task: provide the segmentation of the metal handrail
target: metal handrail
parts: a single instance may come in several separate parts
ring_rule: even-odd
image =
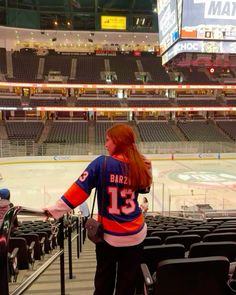
[[[29,216],[46,217],[45,213],[41,210],[37,210],[20,206],[16,206],[9,209],[6,213],[0,228],[0,274],[1,272],[0,281],[0,285],[1,295],[9,295],[8,274],[8,249],[10,236],[14,221],[17,215],[25,215]],[[63,229],[64,225],[63,222],[63,218],[60,219],[59,234],[59,238],[60,250],[56,253],[41,267],[22,283],[11,295],[19,295],[29,288],[36,279],[60,256],[60,263],[61,285],[61,295],[65,295],[65,285],[64,262],[64,236]]]
[[[23,294],[23,292],[27,290],[40,275],[54,262],[57,258],[61,256],[64,251],[65,250],[60,250],[57,252],[50,258],[38,269],[28,278],[17,287],[10,295],[18,295]]]

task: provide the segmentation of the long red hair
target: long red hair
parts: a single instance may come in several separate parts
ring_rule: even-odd
[[[132,128],[125,124],[115,124],[110,128],[106,131],[106,135],[110,137],[116,146],[114,153],[114,155],[121,155],[128,160],[128,174],[129,178],[130,186],[132,190],[144,189],[150,186],[152,182],[152,178],[150,168],[145,162],[145,159],[143,155],[141,155],[137,148],[135,141],[135,134]]]

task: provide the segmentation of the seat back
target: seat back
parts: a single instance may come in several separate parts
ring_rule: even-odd
[[[156,272],[157,279],[154,295],[200,295],[207,295],[211,294],[218,295],[224,295],[228,294],[227,284],[229,267],[229,262],[227,258],[218,256],[212,256],[214,257],[196,258],[172,259],[163,261],[159,263]]]
[[[209,242],[226,241],[232,241],[236,242],[236,233],[232,232],[228,232],[224,233],[214,233],[208,234],[203,237],[203,241],[205,242]]]
[[[40,240],[43,238],[45,239],[44,242],[44,250],[46,254],[50,253],[51,249],[52,251],[52,246],[48,237],[48,236],[47,232],[39,231],[35,231],[34,233],[38,235]]]
[[[166,231],[155,231],[151,233],[151,236],[157,236],[161,238],[163,242],[164,244],[164,242],[166,238],[166,237],[176,235],[180,234],[179,233],[178,231],[170,230],[169,231],[165,230]]]
[[[153,274],[156,270],[157,264],[161,261],[166,259],[179,258],[184,258],[185,253],[185,249],[183,245],[177,244],[173,244],[171,245],[167,245],[149,246],[145,246],[143,251],[144,255],[143,258],[143,262],[147,264],[148,267],[151,274]]]
[[[159,237],[146,237],[143,243],[144,243],[144,246],[152,246],[159,245],[163,244],[161,238]]]
[[[182,234],[187,235],[192,234],[196,234],[200,236],[201,238],[202,239],[204,235],[208,234],[211,232],[207,229],[198,229],[194,230],[193,229],[189,230],[186,230],[182,232]]]
[[[26,238],[25,239],[29,247],[31,243],[31,242],[35,242],[34,249],[34,259],[37,260],[41,260],[41,249],[39,237],[37,234],[32,233],[28,233],[26,234],[22,234],[20,237]]]
[[[188,251],[190,246],[194,243],[199,242],[200,242],[201,238],[199,235],[195,234],[193,236],[193,234],[191,235],[182,235],[170,236],[165,239],[165,244],[176,244],[176,243],[184,245],[185,249],[185,251]]]
[[[151,236],[152,233],[156,231],[164,231],[164,229],[159,227],[149,228],[148,226],[147,231],[147,235],[148,237]]]
[[[29,269],[28,249],[28,247],[25,239],[20,237],[11,237],[9,240],[9,252],[11,252],[15,249],[13,248],[19,248],[19,250],[17,254],[18,267],[20,270],[25,269]]]
[[[231,262],[235,261],[236,257],[236,242],[226,241],[222,241],[224,242],[210,242],[196,243],[194,244],[190,247],[189,256],[191,258],[211,256],[225,256]]]
[[[215,226],[213,225],[201,225],[199,226],[191,228],[194,230],[207,229],[210,231],[210,232],[214,230],[215,228]]]
[[[224,233],[227,232],[225,233],[232,232],[236,232],[236,226],[235,228],[231,227],[218,227],[220,228],[216,228],[215,231],[214,229],[212,233]]]

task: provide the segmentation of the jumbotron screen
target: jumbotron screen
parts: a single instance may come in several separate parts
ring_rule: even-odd
[[[219,1],[207,0],[184,0],[183,3],[182,24],[181,33],[180,32],[181,38],[186,38],[218,40],[236,40],[236,0],[223,0]]]
[[[179,38],[179,30],[177,6],[177,1],[175,0],[161,0],[157,2],[158,19],[159,25],[159,33],[160,53],[162,54],[169,48],[170,48],[175,41]]]
[[[208,53],[236,54],[236,0],[206,0],[163,0],[160,12],[163,10],[171,12],[171,7],[172,9],[173,24],[168,27],[171,22],[165,21],[165,15],[163,11],[160,15],[159,25],[161,53],[163,58],[162,63],[164,64],[176,55],[185,52]],[[178,31],[175,35],[179,38],[173,39],[172,37],[172,42],[165,42],[174,34],[176,27]],[[174,11],[175,11],[178,21],[174,23]],[[163,36],[163,32],[167,32],[167,34]]]

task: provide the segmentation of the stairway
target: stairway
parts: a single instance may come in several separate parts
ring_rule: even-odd
[[[93,295],[94,289],[94,277],[96,268],[95,245],[87,239],[86,240],[83,246],[83,250],[80,254],[80,258],[78,260],[76,250],[76,238],[72,243],[72,270],[73,278],[69,280],[68,259],[67,244],[65,240],[65,294],[72,295]],[[43,295],[47,294],[54,295],[61,295],[60,282],[60,258],[58,258],[33,284],[24,294],[29,295]],[[10,284],[10,291],[14,290],[13,285],[15,284]],[[25,277],[30,275],[33,271],[28,271]],[[44,261],[40,262],[41,265],[45,262],[46,258]]]
[[[67,106],[70,107],[74,107],[76,102],[76,97],[74,96],[71,96],[67,97]]]
[[[186,137],[185,136],[178,127],[177,125],[173,124],[171,126],[174,131],[180,139],[182,141],[187,141]]]
[[[39,80],[43,79],[44,67],[45,63],[45,59],[44,57],[39,59],[39,63],[37,75],[37,79]]]
[[[140,143],[142,140],[140,136],[139,130],[136,123],[137,122],[131,121],[130,120],[129,124],[134,131],[136,136],[136,139],[137,143]]]
[[[5,123],[4,121],[0,121],[0,140],[8,140],[8,135],[6,129]]]
[[[7,72],[7,77],[10,78],[14,78],[13,72],[13,68],[12,55],[12,51],[7,51],[6,56]]]
[[[77,65],[77,58],[72,58],[71,63],[71,68],[70,75],[69,79],[71,80],[75,80],[76,79]]]
[[[89,121],[89,128],[88,132],[89,140],[88,138],[89,145],[94,145],[95,143],[95,122],[93,121]]]
[[[49,133],[51,129],[53,122],[52,120],[46,120],[45,123],[43,131],[38,142],[40,144],[41,144],[46,140]]]

